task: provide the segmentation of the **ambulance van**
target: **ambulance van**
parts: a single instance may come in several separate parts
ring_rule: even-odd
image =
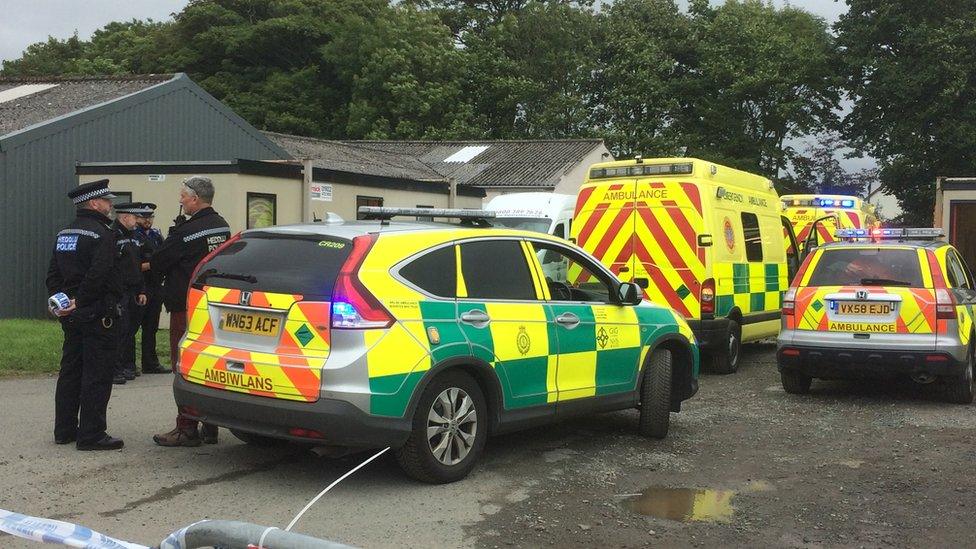
[[[702,160],[690,158],[639,159],[593,164],[579,193],[571,232],[578,245],[597,258],[622,280],[640,284],[651,301],[670,306],[687,319],[704,354],[703,364],[716,373],[734,373],[738,368],[741,344],[777,335],[779,330],[781,299],[801,261],[791,224],[781,213],[780,200],[770,179]]]
[[[838,229],[870,229],[875,227],[877,223],[874,206],[855,196],[838,195],[795,194],[782,196],[783,215],[789,219],[793,227],[794,234],[802,249],[836,241],[835,234]]]
[[[500,195],[490,200],[485,209],[494,212],[495,216],[491,222],[494,227],[526,230],[548,234],[565,239],[569,238],[571,221],[573,216],[576,199],[575,195],[541,192],[528,192]]]

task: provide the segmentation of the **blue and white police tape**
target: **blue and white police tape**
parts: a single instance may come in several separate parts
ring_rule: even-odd
[[[56,544],[85,549],[150,549],[146,546],[114,539],[82,526],[56,520],[29,516],[0,509],[0,530],[17,537],[38,542]],[[172,546],[167,549],[179,549],[179,546]]]

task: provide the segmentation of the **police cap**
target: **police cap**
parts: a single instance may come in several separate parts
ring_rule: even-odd
[[[99,180],[83,184],[68,192],[67,195],[75,205],[80,204],[92,199],[101,198],[111,199],[116,197],[108,190],[109,178]]]

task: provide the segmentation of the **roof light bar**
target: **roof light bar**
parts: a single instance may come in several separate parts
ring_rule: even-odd
[[[442,218],[449,218],[465,220],[482,220],[496,218],[496,213],[492,211],[469,209],[423,208],[404,208],[388,207],[360,206],[357,212],[367,220],[388,220],[394,217],[402,216],[415,217]]]
[[[672,164],[654,164],[650,165],[642,164],[627,166],[600,168],[594,168],[590,170],[590,179],[598,179],[653,175],[690,175],[693,171],[693,163],[674,163]]]
[[[944,230],[940,228],[890,228],[886,229],[878,228],[873,229],[840,229],[835,232],[835,237],[839,239],[862,239],[869,238],[873,240],[898,239],[896,240],[913,239],[935,239],[945,237]]]

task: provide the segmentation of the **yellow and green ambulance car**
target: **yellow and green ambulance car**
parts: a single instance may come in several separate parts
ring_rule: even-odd
[[[572,228],[574,241],[623,280],[634,281],[646,289],[647,297],[653,302],[668,305],[689,321],[709,367],[717,373],[732,373],[738,368],[741,343],[777,335],[779,329],[781,296],[800,262],[790,222],[781,216],[780,201],[770,179],[695,158],[638,159],[594,164],[578,195]]]
[[[182,414],[228,428],[243,441],[259,445],[288,440],[340,448],[391,448],[407,474],[427,482],[450,482],[467,476],[483,450],[487,436],[583,413],[639,407],[641,434],[663,438],[668,430],[670,414],[697,391],[698,349],[687,321],[667,307],[642,301],[637,285],[621,282],[596,260],[566,240],[538,232],[491,228],[492,211],[362,208],[361,213],[378,219],[370,221],[297,225],[245,231],[205,258],[193,277],[188,300],[188,332],[183,340],[174,390]],[[389,221],[393,215],[458,218],[473,226]],[[585,283],[566,278],[570,271],[587,274]]]

